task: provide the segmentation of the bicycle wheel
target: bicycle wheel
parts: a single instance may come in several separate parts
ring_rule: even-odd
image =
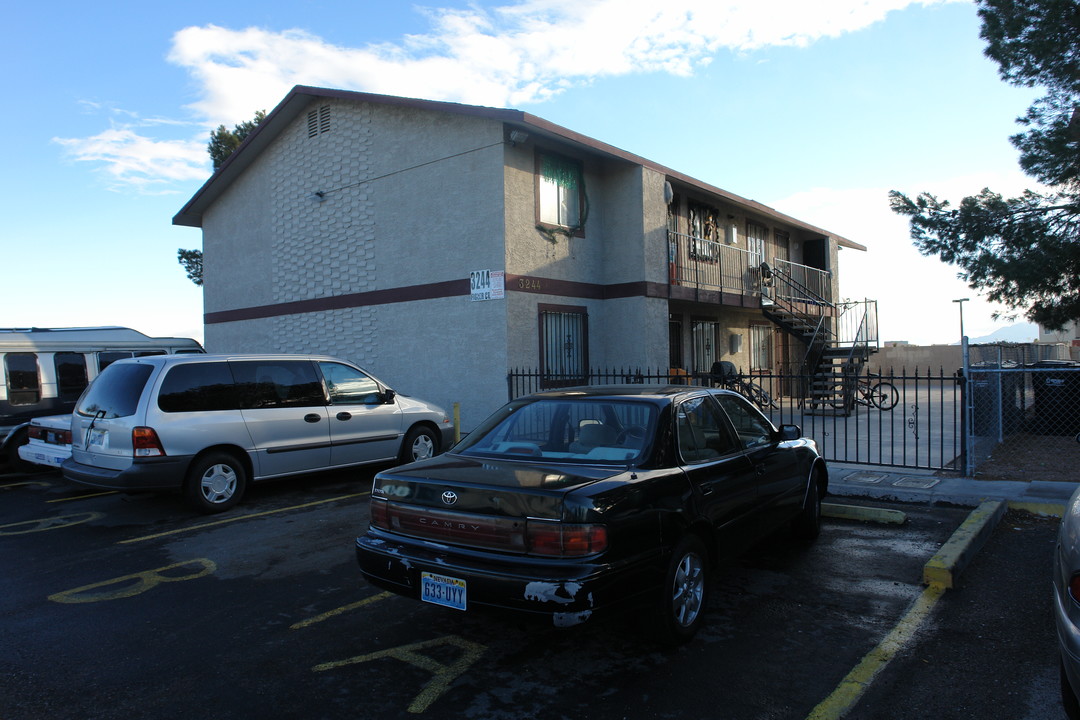
[[[757,385],[750,384],[746,386],[747,394],[750,400],[763,409],[771,408],[776,410],[777,406],[769,394]]]
[[[886,382],[880,382],[873,386],[869,392],[869,398],[873,405],[883,410],[888,411],[894,408],[899,400],[899,393],[897,389],[893,384]]]

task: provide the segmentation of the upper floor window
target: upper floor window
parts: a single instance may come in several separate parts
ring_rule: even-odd
[[[580,162],[562,156],[545,153],[537,153],[536,189],[539,224],[571,229],[579,232],[583,221],[584,191],[582,166]]]
[[[720,237],[719,210],[699,203],[689,202],[688,207],[688,221],[690,238],[690,258],[715,262],[719,259]]]
[[[766,244],[769,230],[766,227],[757,223],[751,221],[747,223],[747,237],[748,249],[752,256],[751,261],[754,266],[766,261]]]

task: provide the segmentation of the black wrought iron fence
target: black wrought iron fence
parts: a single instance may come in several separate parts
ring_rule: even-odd
[[[963,378],[942,369],[872,375],[862,373],[824,381],[833,385],[827,392],[821,392],[822,377],[790,373],[767,374],[736,371],[733,376],[656,369],[628,368],[591,368],[585,377],[571,378],[530,369],[516,369],[507,374],[509,399],[544,389],[566,386],[570,380],[582,385],[665,384],[725,387],[745,395],[776,423],[799,423],[805,435],[814,438],[827,461],[916,468],[962,470],[964,466]]]

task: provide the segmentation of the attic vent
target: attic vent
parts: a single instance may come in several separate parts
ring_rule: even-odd
[[[330,106],[323,106],[316,110],[310,111],[307,116],[307,120],[308,134],[309,138],[329,131],[330,127]]]

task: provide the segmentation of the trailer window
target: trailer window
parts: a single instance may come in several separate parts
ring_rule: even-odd
[[[32,405],[40,402],[40,380],[37,361],[37,355],[33,353],[7,353],[4,360],[7,382],[7,388],[8,402],[12,405]]]
[[[60,400],[65,401],[76,401],[88,383],[86,363],[85,356],[81,353],[58,352],[53,355],[57,381],[57,393]]]

